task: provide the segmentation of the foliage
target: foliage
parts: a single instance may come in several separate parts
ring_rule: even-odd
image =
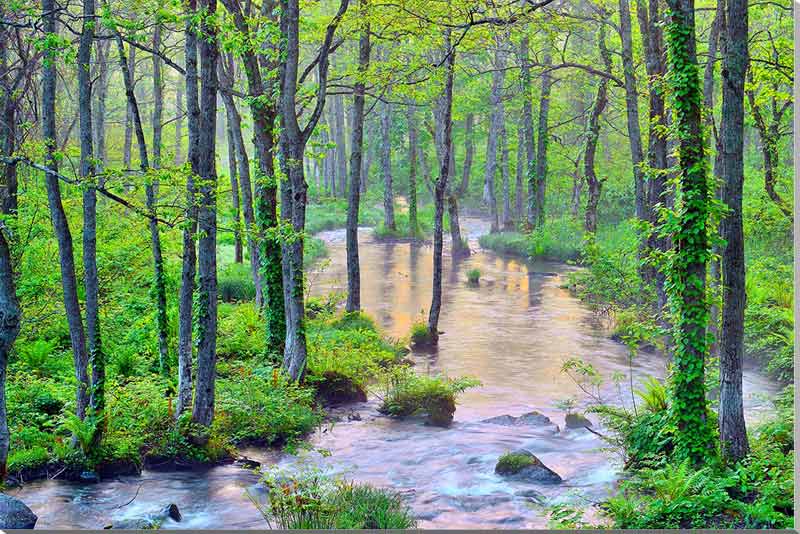
[[[525,235],[515,232],[499,232],[484,235],[479,238],[479,243],[482,248],[494,251],[501,254],[510,255],[526,258],[528,257],[528,250],[529,244]]]
[[[465,377],[453,379],[442,376],[434,376],[420,375],[407,366],[397,366],[388,370],[382,378],[378,394],[382,401],[379,411],[384,414],[396,417],[406,417],[419,414],[425,414],[430,423],[437,426],[448,426],[452,421],[456,408],[456,397],[469,388],[479,386],[480,382],[474,379]]]
[[[417,346],[424,347],[430,344],[432,337],[431,337],[427,322],[421,320],[413,323],[411,328],[410,337],[410,341],[412,345]]]
[[[251,499],[262,514],[270,528],[287,529],[408,529],[416,527],[416,523],[411,512],[398,495],[391,491],[329,477],[313,469],[307,469],[298,473],[266,472],[260,480],[267,490],[267,504],[262,504],[250,493]]]
[[[242,302],[255,300],[255,289],[249,264],[239,263],[232,263],[220,269],[218,275],[218,290],[220,297],[223,302]]]
[[[494,471],[499,474],[515,474],[527,467],[535,464],[533,457],[529,455],[511,452],[507,452],[499,457]]]
[[[474,285],[478,285],[480,281],[481,273],[479,269],[475,268],[467,271],[467,277],[468,283]]]

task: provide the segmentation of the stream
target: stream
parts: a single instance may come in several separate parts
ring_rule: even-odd
[[[619,477],[619,459],[598,436],[585,429],[566,429],[558,402],[574,397],[579,407],[587,404],[586,396],[560,368],[567,358],[577,357],[593,365],[605,379],[601,394],[607,402],[631,404],[627,386],[622,385],[622,398],[611,378],[615,373],[629,374],[628,349],[610,338],[609,325],[585,307],[562,286],[571,266],[549,262],[527,263],[481,250],[476,239],[489,231],[486,221],[463,216],[461,222],[474,254],[453,264],[446,246],[440,344],[436,353],[410,353],[417,372],[473,376],[483,383],[461,396],[453,425],[447,429],[428,426],[420,419],[396,421],[377,414],[378,400],[336,409],[341,421],[323,426],[310,438],[311,450],[299,452],[297,456],[273,451],[246,450],[242,453],[267,465],[312,466],[361,482],[395,489],[405,496],[422,528],[546,528],[548,506],[564,501],[591,511],[591,504],[606,499]],[[247,494],[260,498],[256,474],[232,464],[198,470],[165,472],[145,470],[141,476],[123,476],[89,485],[56,480],[34,481],[8,493],[22,499],[39,517],[38,528],[101,528],[114,520],[139,517],[175,502],[183,514],[182,522],[167,521],[162,528],[266,528],[266,524]],[[414,321],[427,317],[432,280],[432,245],[376,242],[367,228],[360,231],[361,307],[378,322],[388,336],[406,338]],[[565,480],[557,486],[509,481],[494,474],[496,459],[506,451],[527,448]],[[345,231],[337,230],[320,233],[331,254],[308,275],[313,295],[346,290]],[[778,390],[778,385],[748,366],[744,378],[745,410],[751,422],[771,411],[770,399]],[[634,381],[665,374],[665,357],[655,352],[641,352],[632,362]],[[483,421],[502,414],[516,416],[535,410],[549,417],[554,424],[505,426]],[[478,268],[482,278],[477,288],[466,283],[466,271]]]

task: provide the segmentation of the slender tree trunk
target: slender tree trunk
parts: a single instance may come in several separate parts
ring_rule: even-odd
[[[98,170],[102,170],[107,164],[106,133],[105,125],[106,123],[106,106],[109,84],[109,64],[108,64],[110,44],[110,40],[103,40],[98,43],[96,49],[96,56],[98,64],[98,77],[95,85],[96,89],[96,102],[95,111],[93,115],[94,137],[94,150],[95,158]]]
[[[384,182],[384,225],[387,230],[396,230],[396,225],[394,213],[394,204],[393,181],[391,165],[391,104],[384,102],[381,108],[381,166]]]
[[[552,78],[549,72],[545,72],[541,78],[541,95],[538,128],[538,140],[536,160],[536,194],[535,211],[536,227],[543,227],[546,216],[545,206],[547,171],[547,158],[550,98],[552,83]],[[552,57],[549,45],[544,52],[544,65],[548,68],[552,63]]]
[[[154,283],[153,287],[156,303],[159,349],[159,368],[162,373],[166,372],[168,363],[168,324],[166,294],[166,276],[164,272],[164,267],[159,227],[156,217],[156,206],[158,190],[158,180],[146,181],[146,204],[151,215],[150,224],[151,242],[154,264]],[[152,125],[153,136],[152,140],[153,162],[153,169],[161,169],[162,126],[163,122],[163,85],[161,71],[161,57],[157,54],[153,54],[152,58],[153,74],[153,102]],[[156,23],[153,36],[153,47],[157,52],[161,47],[161,23]]]
[[[187,0],[188,14],[185,29],[185,71],[186,105],[188,129],[188,157],[190,172],[187,177],[185,215],[187,222],[184,226],[182,236],[182,260],[181,285],[179,297],[178,389],[178,397],[175,418],[180,416],[191,406],[193,398],[193,375],[192,371],[193,353],[193,302],[197,259],[195,241],[198,212],[194,178],[199,173],[199,146],[200,114],[198,98],[197,37],[191,18],[196,10],[196,0]],[[179,105],[178,113],[182,112]]]
[[[744,240],[742,209],[744,174],[743,149],[745,78],[748,65],[748,0],[727,0],[726,51],[723,60],[722,142],[724,182],[723,189],[723,199],[728,208],[728,213],[722,223],[722,236],[726,243],[722,258],[723,298],[721,346],[720,357],[720,387],[719,426],[721,449],[723,456],[730,461],[735,462],[745,457],[749,450],[743,409],[742,386],[742,362],[744,350],[744,315],[746,298]]]
[[[534,228],[536,224],[536,196],[538,187],[536,182],[535,147],[532,107],[532,86],[529,62],[529,38],[525,35],[520,42],[519,58],[521,65],[521,85],[523,102],[522,107],[522,121],[520,127],[524,141],[526,159],[525,164],[525,174],[527,178],[528,194],[526,202],[526,223],[529,228]],[[522,165],[520,158],[518,165]]]
[[[446,29],[444,33],[444,45],[443,49],[445,56],[444,62],[445,76],[443,92],[437,100],[436,106],[438,115],[437,122],[442,125],[441,144],[440,171],[439,176],[434,185],[434,199],[435,203],[434,222],[434,235],[432,299],[428,322],[428,333],[432,344],[437,345],[439,336],[438,325],[442,302],[443,240],[443,221],[445,193],[450,172],[452,141],[452,111],[455,51],[451,43],[450,29]]]
[[[89,394],[88,361],[85,335],[78,297],[72,237],[68,222],[62,202],[58,178],[56,174],[58,170],[56,155],[56,123],[55,110],[56,88],[56,57],[50,57],[42,63],[42,134],[47,148],[45,163],[50,172],[46,172],[46,185],[50,215],[58,245],[64,305],[69,330],[77,384],[76,399],[76,415],[83,421],[89,402]],[[45,34],[56,35],[56,10],[54,0],[41,0]]]
[[[132,151],[133,129],[133,113],[129,103],[126,108],[125,128],[123,150],[123,165],[125,169],[130,169],[132,162],[131,155]],[[131,46],[128,58],[128,69],[134,84],[135,84],[135,66],[136,48]]]
[[[102,350],[99,319],[99,283],[97,263],[97,199],[94,178],[95,170],[93,146],[92,103],[90,72],[91,53],[94,36],[94,26],[95,6],[93,0],[84,0],[83,5],[83,26],[81,34],[78,55],[78,67],[80,138],[81,155],[80,162],[80,176],[85,188],[83,194],[83,256],[88,362],[92,370],[90,397],[90,405],[95,416],[100,416],[104,405],[105,359]],[[99,444],[103,433],[103,425],[98,423],[93,438],[93,444]]]
[[[177,166],[183,163],[182,149],[183,127],[183,120],[184,116],[183,105],[183,87],[179,84],[176,90],[176,103],[175,108],[176,112],[175,119],[175,130],[174,153],[174,164]]]
[[[215,160],[215,144],[218,84],[217,79],[217,65],[218,53],[215,27],[204,18],[200,28],[205,38],[199,40],[200,76],[200,123],[198,143],[199,155],[198,160],[199,176],[202,180],[199,189],[198,229],[200,236],[198,246],[198,258],[199,292],[197,316],[198,333],[196,386],[191,421],[206,427],[211,425],[214,415],[216,367],[217,290],[216,237],[216,190],[217,180]],[[217,0],[200,0],[200,7],[211,18],[216,11]]]
[[[365,84],[363,79],[369,67],[370,55],[369,23],[363,22],[359,39],[359,47],[358,80],[354,87],[352,132],[350,166],[350,176],[346,238],[348,285],[348,295],[346,305],[346,311],[351,312],[360,310],[360,269],[358,247],[358,222],[361,187],[360,183],[362,166],[365,95]],[[367,8],[367,0],[360,0],[360,18],[365,21],[368,15]]]
[[[714,448],[706,417],[707,411],[704,378],[704,368],[707,349],[706,333],[708,308],[706,296],[706,271],[710,250],[707,237],[708,209],[710,195],[704,162],[705,150],[702,127],[702,93],[698,70],[695,35],[694,0],[668,0],[671,17],[666,29],[668,58],[668,80],[675,98],[674,111],[678,138],[679,192],[676,202],[679,206],[679,217],[673,235],[675,254],[670,267],[670,298],[675,317],[673,336],[675,340],[672,380],[671,418],[676,429],[676,455],[689,458],[696,464],[702,464]]]
[[[502,227],[504,231],[508,231],[513,230],[513,217],[511,211],[511,197],[510,174],[509,149],[507,131],[504,120],[500,130],[499,143],[499,148],[501,159],[500,163],[502,182],[503,201],[502,214]]]
[[[598,207],[603,184],[605,180],[597,177],[595,169],[595,161],[597,144],[600,132],[600,119],[608,102],[608,78],[600,75],[597,91],[587,123],[586,136],[586,142],[584,152],[584,174],[588,188],[588,194],[584,228],[587,234],[594,234],[597,230]],[[605,42],[605,23],[601,22],[599,27],[598,42],[601,56],[607,72],[611,72],[612,66],[611,57]]]
[[[500,228],[497,205],[495,180],[497,173],[497,166],[498,144],[502,135],[501,131],[504,127],[505,116],[502,91],[504,87],[505,75],[505,56],[501,48],[503,39],[498,35],[495,40],[494,69],[490,99],[491,110],[490,121],[490,128],[487,141],[486,167],[484,185],[484,202],[488,203],[490,212],[491,233],[499,232]]]
[[[469,181],[473,160],[474,150],[474,138],[473,134],[474,116],[472,113],[468,113],[465,118],[465,155],[462,170],[462,175],[461,182],[457,191],[457,197],[461,198],[468,193]]]
[[[406,106],[408,131],[408,164],[409,168],[408,189],[409,234],[413,239],[419,235],[417,195],[417,128],[413,104],[409,100],[409,104]]]
[[[231,191],[231,200],[233,220],[234,236],[234,263],[243,263],[243,247],[241,233],[241,220],[239,196],[239,185],[237,177],[237,160],[236,147],[230,112],[228,112],[226,126],[229,172]],[[254,280],[254,284],[258,286],[257,281]]]
[[[638,92],[633,55],[633,47],[631,33],[631,17],[629,0],[619,0],[620,25],[619,31],[622,43],[622,58],[624,77],[627,122],[635,189],[636,215],[639,220],[646,220],[643,170],[642,165],[644,160],[641,133],[639,122]]]
[[[343,197],[347,194],[346,186],[348,174],[347,173],[347,155],[345,125],[345,114],[344,109],[343,96],[337,94],[332,100],[334,116],[334,128],[336,147],[336,156],[337,166],[336,173],[338,180],[338,187]]]

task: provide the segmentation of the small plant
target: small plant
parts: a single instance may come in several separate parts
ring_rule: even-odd
[[[502,475],[513,475],[518,473],[526,467],[532,466],[536,463],[533,456],[516,452],[507,452],[499,458],[495,467],[495,473]]]
[[[470,285],[479,285],[480,281],[481,273],[479,269],[475,268],[468,271],[467,274],[467,280]]]
[[[218,277],[218,289],[220,297],[223,302],[244,302],[253,300],[255,297],[255,289],[249,264],[243,264],[233,263],[221,268]]]
[[[659,413],[664,411],[668,408],[667,397],[667,390],[663,383],[651,376],[644,383],[642,388],[636,390],[636,394],[643,402],[646,409],[653,413]]]
[[[412,346],[425,347],[431,344],[433,339],[430,333],[427,323],[423,321],[417,321],[412,326],[410,336],[410,341]]]
[[[456,409],[456,397],[467,389],[481,385],[478,380],[470,378],[463,378],[452,379],[442,376],[431,376],[419,375],[407,366],[398,366],[387,371],[383,382],[382,403],[379,409],[381,413],[395,417],[404,417],[420,414],[426,414],[430,423],[436,426],[448,426],[452,422],[454,413]]]

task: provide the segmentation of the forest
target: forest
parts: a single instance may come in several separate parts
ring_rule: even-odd
[[[788,529],[794,526],[793,4],[780,0],[8,0],[0,13],[0,528],[95,529],[390,529],[435,528]]]

